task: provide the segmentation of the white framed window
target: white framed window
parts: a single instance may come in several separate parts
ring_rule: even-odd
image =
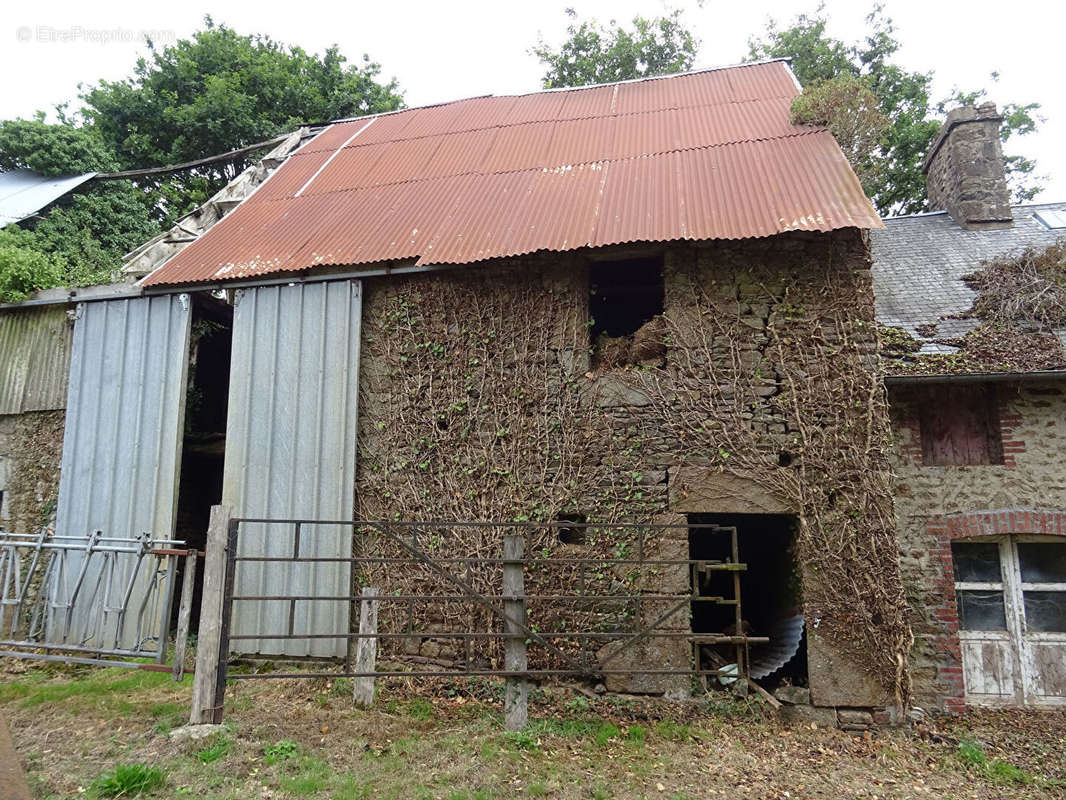
[[[1054,537],[1015,535],[953,541],[952,545],[957,610],[967,701],[979,704],[1066,705],[1066,540]]]

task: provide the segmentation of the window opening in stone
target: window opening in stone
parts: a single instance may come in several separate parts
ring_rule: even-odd
[[[750,676],[766,688],[793,685],[801,695],[807,684],[807,660],[798,565],[795,556],[795,519],[787,515],[751,514],[689,514],[689,558],[711,563],[727,561],[730,557],[731,538],[702,526],[736,527],[739,561],[747,566],[740,574],[742,621],[743,633],[753,637],[768,637],[770,642],[753,644],[749,648]],[[735,606],[697,601],[692,604],[692,630],[694,634],[736,635]],[[693,592],[701,596],[732,598],[733,572],[708,570],[701,573],[698,567],[691,574]],[[735,649],[728,645],[698,645],[704,667],[735,662]]]
[[[584,545],[587,541],[586,529],[587,519],[586,515],[578,513],[563,513],[556,516],[556,527],[558,540],[563,544],[574,545]]]
[[[591,341],[594,366],[607,369],[633,365],[653,367],[665,365],[666,332],[662,317],[664,303],[663,258],[659,257],[599,262],[590,264],[589,308]]]

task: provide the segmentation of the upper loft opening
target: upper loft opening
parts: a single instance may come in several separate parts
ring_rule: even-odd
[[[662,331],[652,324],[664,311],[663,255],[650,257],[591,263],[589,271],[589,302],[590,334],[595,366],[607,368],[629,365],[661,366],[665,352]]]

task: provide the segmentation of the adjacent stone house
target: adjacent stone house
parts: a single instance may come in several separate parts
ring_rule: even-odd
[[[1064,289],[1039,271],[1041,253],[1066,240],[1066,204],[1010,205],[999,139],[1000,119],[993,105],[953,110],[926,161],[932,212],[886,220],[885,228],[872,233],[877,318],[883,328],[886,377],[895,442],[893,491],[900,543],[902,576],[913,615],[915,642],[910,661],[915,703],[929,709],[957,710],[966,705],[1060,705],[1066,702],[1066,467],[1062,456],[1066,422],[1066,360],[1063,316],[1037,311]]]

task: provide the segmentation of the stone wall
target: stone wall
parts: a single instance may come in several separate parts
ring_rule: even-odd
[[[954,220],[967,229],[1009,226],[1012,219],[1009,190],[1007,186],[999,132],[1002,119],[997,113],[995,105],[990,103],[976,107],[959,107],[950,112],[927,157],[925,165],[930,210],[946,210]]]
[[[910,662],[916,703],[928,709],[957,710],[962,707],[963,689],[950,543],[953,538],[988,534],[1021,533],[1066,534],[1066,465],[1062,457],[1066,436],[1066,388],[1060,383],[1047,381],[998,385],[999,414],[1004,454],[1003,464],[965,467],[923,466],[917,406],[921,393],[910,387],[896,387],[890,392],[895,440],[895,504],[901,552],[902,575],[912,613],[916,640]]]
[[[790,325],[824,332],[838,320],[826,297],[847,297],[845,330],[831,333],[827,348],[844,347],[848,366],[873,375],[876,348],[867,243],[857,230],[830,234],[794,234],[763,240],[675,246],[667,251],[664,268],[667,353],[664,364],[599,370],[589,355],[587,262],[575,255],[545,255],[422,276],[373,278],[365,280],[356,515],[363,519],[551,519],[560,512],[581,512],[592,522],[627,521],[685,523],[685,513],[806,513],[799,492],[783,493],[778,487],[795,486],[805,473],[823,481],[822,469],[804,473],[800,424],[839,432],[846,412],[798,407],[797,379],[834,397],[839,380],[819,349],[791,353],[779,334]],[[857,640],[842,648],[840,637],[854,634],[855,625],[828,613],[821,631],[812,637],[812,690],[819,705],[884,706],[889,693],[852,654],[868,647]],[[887,487],[888,467],[875,449],[851,476],[829,476],[849,489],[867,486],[871,473]],[[687,663],[686,645],[641,656],[665,664]],[[724,414],[716,419],[696,420],[704,388]],[[892,538],[891,567],[871,563],[863,567],[891,585],[896,547]],[[832,582],[833,576],[803,568],[806,586]],[[855,429],[854,436],[879,435],[881,422]],[[708,307],[725,329],[704,331]],[[727,432],[742,433],[743,451],[726,452],[735,442]],[[841,509],[836,512],[845,526],[855,521]],[[869,504],[866,495],[854,497],[856,509]],[[669,688],[661,685],[633,687],[644,692]],[[827,490],[809,492],[835,504]],[[665,547],[685,551],[683,538]],[[890,652],[871,657],[891,663]],[[441,643],[429,642],[438,657]]]
[[[4,530],[22,533],[37,533],[41,527],[53,523],[57,497],[65,415],[63,411],[43,411],[12,415],[0,415],[0,490],[4,490],[3,506],[0,510],[0,525]]]

